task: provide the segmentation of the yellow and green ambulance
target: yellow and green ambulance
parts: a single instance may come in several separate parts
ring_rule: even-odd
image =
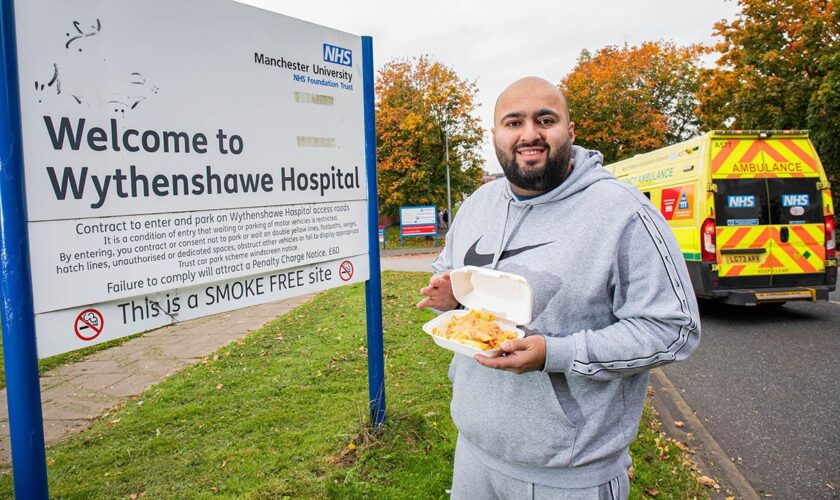
[[[829,292],[835,289],[837,274],[835,222],[829,183],[819,158],[806,131],[712,131],[696,138],[606,166],[618,179],[635,186],[647,196],[668,221],[682,249],[697,296],[742,305],[777,304],[797,300],[827,300]]]

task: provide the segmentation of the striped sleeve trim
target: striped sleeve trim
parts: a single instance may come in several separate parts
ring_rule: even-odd
[[[657,352],[649,356],[629,359],[606,361],[583,362],[575,359],[572,364],[572,371],[590,376],[604,370],[613,370],[651,368],[659,364],[675,360],[677,355],[687,344],[691,333],[697,330],[698,326],[696,319],[691,315],[689,303],[686,293],[686,286],[682,281],[676,269],[673,256],[659,229],[645,209],[641,208],[636,214],[642,222],[656,248],[657,252],[668,275],[672,290],[680,306],[680,310],[688,320],[686,325],[680,327],[677,337],[669,344],[665,350]]]

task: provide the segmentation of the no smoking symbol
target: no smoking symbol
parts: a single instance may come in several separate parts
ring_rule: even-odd
[[[348,260],[345,260],[340,264],[339,269],[339,276],[342,281],[348,281],[352,278],[354,271],[353,263]]]
[[[97,309],[86,309],[80,313],[76,318],[74,328],[76,336],[81,339],[87,341],[93,340],[102,332],[104,325],[104,317]]]

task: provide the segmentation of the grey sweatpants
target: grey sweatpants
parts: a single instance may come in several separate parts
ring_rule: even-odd
[[[585,488],[559,488],[530,483],[507,476],[487,467],[462,446],[456,446],[454,461],[454,470],[451,496],[452,500],[626,500],[629,495],[629,479],[625,473],[601,485]]]

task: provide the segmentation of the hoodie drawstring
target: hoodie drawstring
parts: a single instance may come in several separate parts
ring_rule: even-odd
[[[509,212],[512,200],[508,198],[502,229],[502,238],[500,238],[500,242],[496,252],[495,253],[490,269],[495,269],[504,249],[509,241],[512,237],[521,220],[523,220],[534,206],[530,205],[526,205],[523,210],[519,212],[512,225],[511,232],[505,238],[506,229],[509,216]]]

